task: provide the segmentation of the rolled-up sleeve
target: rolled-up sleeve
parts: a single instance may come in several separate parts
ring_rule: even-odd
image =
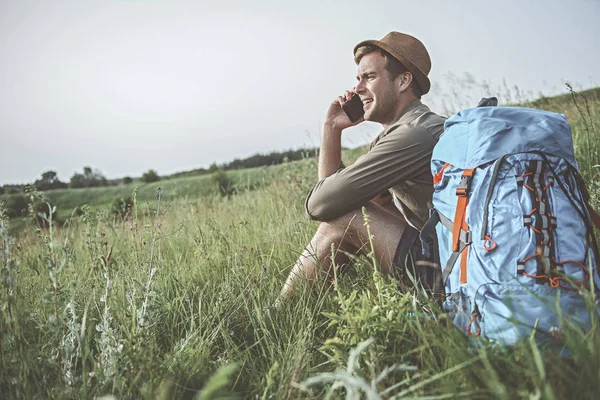
[[[360,207],[377,195],[390,188],[406,180],[413,180],[421,176],[427,176],[433,148],[435,141],[429,132],[422,128],[405,125],[400,125],[391,131],[377,142],[368,153],[359,158],[353,165],[339,170],[334,174],[318,182],[309,192],[305,204],[306,213],[311,220],[326,221],[334,219]]]

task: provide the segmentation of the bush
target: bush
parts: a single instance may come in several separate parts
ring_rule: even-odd
[[[28,211],[28,200],[26,195],[20,194],[15,194],[7,198],[5,205],[6,213],[9,218],[15,218],[19,217],[26,216]]]
[[[116,216],[120,216],[118,217],[124,218],[128,215],[133,206],[133,201],[130,195],[124,198],[120,197],[115,199],[112,204],[112,213]]]
[[[227,173],[222,170],[219,170],[213,174],[212,180],[216,185],[221,196],[225,196],[230,197],[235,191],[231,178],[227,174]]]
[[[159,181],[161,179],[159,175],[154,170],[150,169],[142,175],[141,180],[142,181],[148,183]]]
[[[133,183],[133,179],[131,177],[127,176],[123,178],[122,181],[123,184],[129,184]]]

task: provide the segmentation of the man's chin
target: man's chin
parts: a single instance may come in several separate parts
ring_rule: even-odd
[[[376,116],[370,111],[372,110],[367,110],[363,116],[363,117],[365,121],[377,122],[376,120]]]

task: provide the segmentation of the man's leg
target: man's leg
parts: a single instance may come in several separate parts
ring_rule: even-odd
[[[331,246],[334,245],[336,252],[335,265],[344,266],[348,264],[350,260],[343,252],[354,254],[371,251],[367,230],[361,210],[356,210],[334,220],[321,223],[315,235],[294,266],[284,286],[280,298],[288,297],[304,278],[312,283],[316,280],[320,271],[327,272],[329,276],[333,276],[331,257]],[[369,201],[366,209],[370,222],[370,231],[373,236],[374,252],[384,274],[388,274],[391,268],[396,249],[406,225],[405,221],[400,213],[393,207],[383,207]]]

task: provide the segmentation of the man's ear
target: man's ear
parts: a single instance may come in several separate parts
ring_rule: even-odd
[[[401,74],[398,78],[398,92],[402,93],[403,92],[407,90],[411,87],[413,78],[412,74],[410,72],[406,72]]]

